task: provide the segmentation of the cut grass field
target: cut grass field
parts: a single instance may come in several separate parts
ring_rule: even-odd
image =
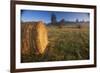
[[[31,47],[31,51],[29,55],[21,55],[21,62],[36,62],[51,61],[60,61],[75,60],[84,60],[89,59],[89,29],[88,27],[80,28],[75,27],[71,26],[72,27],[64,26],[61,28],[60,28],[57,26],[47,26],[48,32],[48,39],[49,43],[48,44],[47,49],[44,54],[40,55],[35,55],[34,53],[34,49],[35,48]]]

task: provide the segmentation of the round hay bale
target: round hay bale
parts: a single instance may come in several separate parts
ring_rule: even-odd
[[[30,36],[32,28],[32,25],[28,24],[24,24],[26,25],[23,25],[23,29],[22,33],[23,33],[21,37],[23,38],[21,38],[22,42],[21,47],[21,51],[23,55],[29,54],[31,50],[30,45],[30,40],[31,40]]]
[[[32,33],[33,32],[34,36],[33,39],[34,37],[33,43],[34,41],[35,50],[35,54],[43,54],[45,51],[48,43],[48,39],[47,30],[45,24],[41,21],[37,22],[34,26],[33,29]]]

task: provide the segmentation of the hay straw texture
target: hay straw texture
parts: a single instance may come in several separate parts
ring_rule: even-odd
[[[34,49],[35,52],[33,53],[37,54],[35,55],[42,54],[44,53],[48,43],[48,39],[47,30],[45,24],[41,21],[37,22],[30,24],[32,23],[22,24],[23,27],[22,28],[23,35],[22,33],[21,39],[22,37],[22,43],[21,45],[22,47],[21,46],[22,54],[28,54],[32,51],[34,51],[31,49]]]

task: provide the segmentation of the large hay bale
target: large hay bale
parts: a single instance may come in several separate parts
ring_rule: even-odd
[[[24,24],[22,31],[23,29],[22,34],[23,32],[22,36],[22,40],[21,38],[22,42],[21,47],[22,54],[25,54],[23,55],[28,54],[29,54],[31,50],[30,45],[31,36],[30,36],[32,28],[32,25],[28,24]]]
[[[20,32],[22,32],[21,36],[22,34],[21,38],[22,36],[21,43],[21,51],[22,55],[29,55],[34,49],[34,53],[37,54],[43,54],[44,53],[48,43],[48,39],[47,30],[45,25],[41,20],[40,22],[30,23],[26,24],[28,23],[22,24],[22,31]]]
[[[45,24],[41,21],[39,22],[37,22],[34,26],[33,30],[34,38],[33,42],[34,42],[35,49],[35,53],[38,54],[43,54],[44,53],[48,43],[48,39],[47,30]]]

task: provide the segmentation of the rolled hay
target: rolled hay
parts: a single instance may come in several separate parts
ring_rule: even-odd
[[[43,54],[45,51],[48,44],[48,39],[47,30],[45,24],[41,21],[37,22],[34,26],[33,31],[34,37],[33,38],[35,39],[33,39],[35,50],[35,54]]]
[[[48,38],[46,26],[42,21],[37,22],[27,23],[22,24],[22,25],[21,29],[22,27],[21,32],[21,54],[24,55],[28,55],[32,53],[33,52],[35,53],[33,54],[40,55],[38,54],[43,54],[45,52],[48,42]]]
[[[22,36],[21,41],[22,39],[21,46],[21,51],[23,55],[24,55],[28,54],[27,55],[31,52],[30,43],[31,37],[30,33],[31,35],[32,25],[28,24],[23,24],[22,31],[21,30],[22,34],[21,38]]]

